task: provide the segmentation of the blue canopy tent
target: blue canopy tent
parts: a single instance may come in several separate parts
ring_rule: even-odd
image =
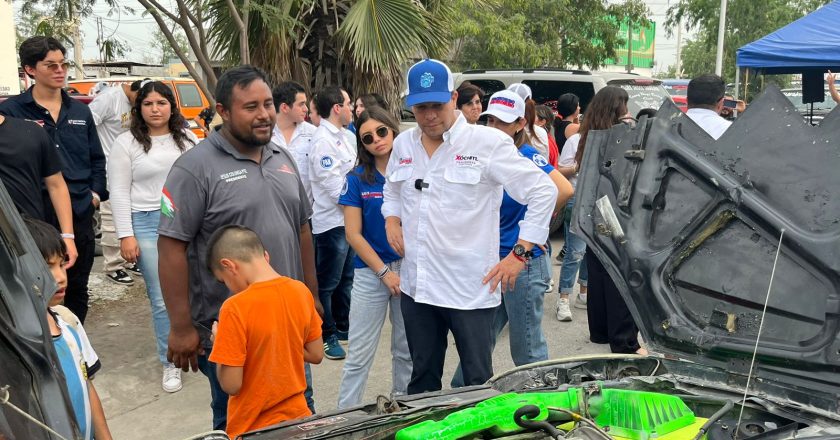
[[[803,85],[809,85],[822,96],[823,74],[829,70],[840,73],[840,38],[838,38],[838,24],[840,24],[840,0],[836,0],[760,39],[739,48],[736,54],[736,98],[739,90],[741,69],[746,67],[748,80],[750,71],[765,74],[784,74],[799,73],[803,75]]]
[[[835,0],[800,19],[758,40],[739,48],[736,55],[736,65],[740,68],[747,68],[767,74],[801,73],[808,71],[840,70],[840,38],[838,38],[838,25],[840,25],[840,0]]]

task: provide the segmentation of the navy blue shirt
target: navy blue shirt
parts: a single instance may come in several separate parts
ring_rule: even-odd
[[[365,167],[359,166],[347,174],[339,201],[340,205],[356,207],[362,209],[362,235],[385,264],[390,263],[401,258],[391,247],[387,240],[385,229],[385,220],[381,212],[383,201],[383,188],[386,180],[377,170],[375,174],[375,183],[371,184],[366,182],[363,177]],[[368,266],[357,254],[354,258],[354,264],[356,268],[363,268]]]
[[[503,258],[509,254],[518,240],[519,234],[519,222],[524,219],[525,214],[527,210],[527,205],[520,204],[508,195],[505,190],[500,210],[500,257]],[[530,145],[525,144],[519,148],[519,153],[523,156],[531,160],[541,169],[547,174],[551,173],[554,169],[548,162],[546,158]],[[536,246],[532,248],[533,257],[537,257],[543,254],[543,251]]]
[[[99,140],[92,114],[87,105],[70,97],[66,92],[61,91],[62,103],[58,121],[54,120],[47,109],[36,103],[32,95],[32,86],[27,91],[0,103],[0,114],[11,117],[26,119],[37,123],[43,127],[58,150],[62,165],[61,170],[68,187],[74,214],[78,216],[87,213],[92,205],[92,191],[96,192],[102,201],[109,199],[106,181],[106,159]]]

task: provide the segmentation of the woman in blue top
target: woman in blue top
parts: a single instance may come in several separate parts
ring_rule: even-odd
[[[525,267],[518,276],[513,290],[503,291],[502,303],[497,310],[495,321],[495,335],[499,335],[506,324],[510,324],[510,352],[515,365],[519,366],[548,359],[548,352],[541,326],[544,297],[551,278],[551,269],[549,261],[543,249],[535,247]],[[511,136],[521,155],[533,161],[535,165],[548,174],[559,190],[556,208],[562,206],[573,194],[572,184],[549,164],[547,158],[530,145],[526,131],[525,102],[520,96],[509,90],[503,90],[491,96],[487,110],[481,115],[487,115],[487,126],[500,130]],[[500,259],[510,254],[519,236],[519,222],[524,219],[528,206],[519,203],[504,192],[500,210]],[[453,387],[464,386],[459,367],[451,383]]]
[[[375,105],[361,113],[357,120],[357,137],[359,166],[348,174],[338,203],[344,206],[345,226],[347,240],[355,252],[355,269],[350,316],[348,355],[344,366],[339,393],[338,408],[342,409],[361,403],[370,369],[373,362],[381,331],[389,306],[392,329],[392,394],[404,395],[413,370],[408,348],[400,305],[400,284],[399,271],[401,258],[388,243],[385,231],[385,220],[381,213],[385,170],[391,153],[393,141],[398,133],[398,124],[387,111]]]

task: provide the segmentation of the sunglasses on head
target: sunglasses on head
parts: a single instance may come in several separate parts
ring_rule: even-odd
[[[63,63],[49,63],[44,65],[47,69],[54,72],[61,68],[61,70],[67,71],[70,67],[70,63],[66,62],[61,62]]]
[[[381,126],[374,131],[374,132],[378,138],[383,138],[387,136],[390,130],[387,126]],[[373,134],[371,133],[365,133],[361,138],[363,144],[367,145],[371,145],[374,141]]]

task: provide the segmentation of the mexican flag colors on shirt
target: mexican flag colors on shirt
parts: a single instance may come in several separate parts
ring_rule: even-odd
[[[161,213],[169,218],[173,218],[176,208],[171,196],[171,195],[165,187],[162,192],[161,203]]]

